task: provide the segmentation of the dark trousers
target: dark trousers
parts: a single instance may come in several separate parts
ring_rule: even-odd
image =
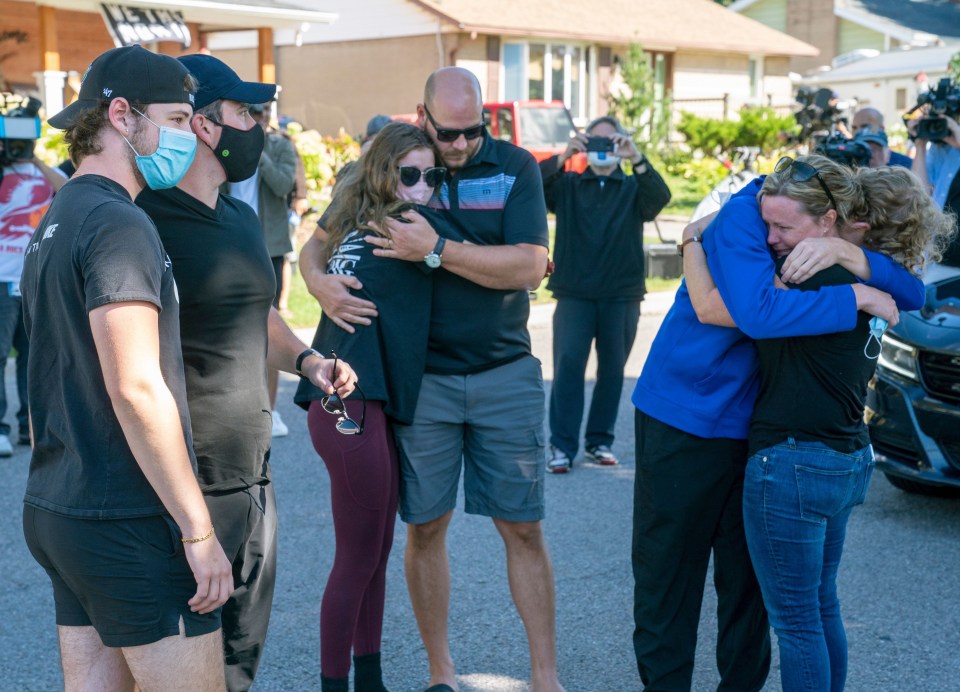
[[[639,673],[646,692],[690,691],[702,599],[711,551],[714,559],[714,579],[718,604],[717,662],[721,678],[720,691],[749,692],[762,689],[769,671],[771,650],[767,616],[746,545],[742,511],[743,480],[747,456],[747,441],[723,438],[707,439],[693,436],[637,411],[635,415],[636,465],[632,557],[635,582],[634,607],[635,629],[633,638]]]
[[[579,435],[584,409],[584,377],[592,343],[596,341],[597,373],[585,434],[586,447],[613,444],[616,420],[622,391],[624,367],[635,339],[640,311],[640,301],[592,301],[564,297],[558,299],[553,319],[553,351],[554,377],[549,406],[550,444],[573,459],[579,450]]]
[[[12,346],[17,351],[16,366],[17,389],[19,402],[19,408],[16,416],[18,421],[20,438],[24,438],[29,431],[28,382],[28,371],[29,341],[21,312],[13,339]]]
[[[244,692],[251,688],[264,648],[272,605],[276,575],[277,515],[273,483],[269,483],[236,491],[206,494],[205,498],[219,539],[228,559],[232,562],[235,590],[222,609],[222,620],[226,681],[229,692]],[[269,462],[264,459],[262,475],[269,478]]]
[[[5,383],[5,367],[11,348],[16,348],[18,352],[17,369],[17,388],[20,407],[17,416],[21,434],[29,430],[29,419],[27,403],[26,374],[26,364],[28,345],[22,319],[22,297],[10,295],[10,282],[0,282],[0,362],[4,367],[0,369],[0,434],[9,435],[12,427],[5,421],[8,406]]]

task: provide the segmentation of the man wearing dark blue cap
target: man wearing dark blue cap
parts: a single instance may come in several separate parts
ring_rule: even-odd
[[[299,373],[330,393],[333,362],[310,349],[287,328],[272,305],[275,293],[274,273],[256,214],[247,204],[218,192],[223,182],[246,179],[257,168],[265,135],[249,114],[249,104],[271,100],[276,85],[242,81],[233,70],[216,58],[197,54],[179,58],[200,83],[190,127],[199,140],[193,164],[175,188],[143,191],[136,203],[152,217],[171,261],[181,299],[180,332],[199,481],[218,535],[232,564],[236,589],[221,611],[227,688],[232,692],[251,688],[266,640],[275,582],[277,523],[275,497],[270,478],[271,415],[266,383],[266,366]],[[338,385],[352,384],[352,371],[340,361]],[[339,387],[344,396],[352,386]]]
[[[52,580],[65,689],[224,689],[219,610],[234,588],[230,564],[219,541],[197,480],[179,339],[177,290],[168,259],[152,221],[131,201],[146,185],[157,189],[175,185],[190,166],[197,142],[189,127],[196,82],[178,61],[135,46],[111,50],[96,58],[84,76],[78,100],[49,120],[52,126],[63,129],[77,173],[57,194],[27,249],[21,283],[25,323],[32,345],[29,361],[29,397],[35,442],[25,498],[23,526],[28,548]]]

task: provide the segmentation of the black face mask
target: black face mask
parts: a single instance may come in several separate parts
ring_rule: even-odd
[[[265,135],[263,130],[257,123],[250,130],[241,130],[207,118],[222,128],[220,140],[217,147],[213,150],[226,173],[228,182],[240,182],[249,178],[255,173],[264,147]]]

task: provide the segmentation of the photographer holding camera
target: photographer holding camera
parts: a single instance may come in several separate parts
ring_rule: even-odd
[[[60,171],[48,166],[35,156],[34,151],[40,123],[38,115],[41,102],[31,97],[22,100],[17,99],[13,107],[6,106],[2,117],[6,138],[0,140],[0,246],[0,362],[4,366],[21,320],[22,303],[19,288],[25,249],[54,195],[67,180]],[[12,429],[4,420],[7,408],[4,368],[0,366],[0,457],[10,457],[13,451],[9,436]],[[18,390],[21,400],[17,416],[19,428],[18,441],[24,445],[30,445],[29,417],[26,396],[26,381],[21,382],[18,367]],[[27,359],[26,338],[18,342],[18,361]]]
[[[597,376],[585,434],[586,457],[601,465],[616,465],[617,459],[611,450],[622,385],[624,367],[635,338],[645,286],[643,223],[654,219],[671,198],[668,188],[615,118],[605,115],[591,122],[583,133],[576,133],[563,153],[540,163],[547,209],[557,215],[554,254],[556,267],[547,284],[557,300],[553,321],[553,359],[555,376],[549,404],[550,442],[546,468],[553,473],[567,473],[577,453],[584,401],[584,374],[592,343],[596,340]],[[586,153],[589,167],[581,173],[564,171],[564,163],[577,153]],[[628,158],[634,167],[632,175],[626,176],[618,163]]]
[[[960,123],[960,85],[947,78],[942,78],[935,89],[920,95],[916,108],[926,108],[925,116],[918,119],[906,120],[910,113],[904,116],[909,135],[916,140],[916,152],[912,170],[928,188],[938,206],[960,216]],[[944,255],[941,263],[953,266],[960,266],[960,242],[956,238]]]

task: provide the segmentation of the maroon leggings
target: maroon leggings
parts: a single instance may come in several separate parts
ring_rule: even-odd
[[[336,430],[337,416],[326,412],[318,401],[313,401],[308,411],[308,427],[314,447],[324,461],[330,477],[332,508],[336,540],[335,560],[322,597],[320,620],[321,673],[330,678],[344,678],[349,675],[352,649],[357,657],[380,651],[385,595],[385,576],[388,558],[392,546],[398,494],[399,462],[392,430],[383,412],[383,402],[368,400],[364,432],[359,435],[343,435]],[[359,421],[359,402],[350,399],[347,404],[351,416]]]

